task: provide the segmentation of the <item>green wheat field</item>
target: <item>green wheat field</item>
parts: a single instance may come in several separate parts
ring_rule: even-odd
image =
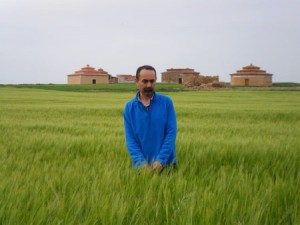
[[[132,224],[172,224],[229,225],[256,224],[277,225],[300,224],[300,91],[232,90],[206,91],[183,91],[175,89],[170,92],[162,92],[172,98],[177,113],[178,133],[176,142],[178,165],[177,170],[166,170],[160,175],[133,170],[125,144],[123,121],[123,109],[127,101],[135,96],[135,90],[117,91],[81,91],[81,92],[20,87],[0,87],[0,224],[104,224]]]

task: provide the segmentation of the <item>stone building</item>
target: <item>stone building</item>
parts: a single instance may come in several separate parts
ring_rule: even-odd
[[[237,72],[232,74],[230,74],[231,78],[231,86],[272,86],[272,74],[268,73],[264,70],[261,70],[260,67],[255,66],[251,64],[250,65],[243,67],[242,70],[237,70]]]
[[[117,75],[118,83],[135,83],[136,76],[130,75]]]
[[[68,75],[68,84],[89,84],[108,83],[116,83],[117,81],[117,79],[113,77],[105,71],[103,69],[99,69],[97,70],[94,68],[88,65],[85,67],[81,68],[81,70],[77,71],[73,74]]]
[[[167,69],[167,71],[166,72],[162,72],[161,75],[162,83],[182,84],[183,84],[186,82],[188,82],[198,76],[199,76],[200,73],[199,72],[195,72],[194,69],[188,69],[190,68],[182,69],[176,69],[170,68],[172,69]]]
[[[188,68],[184,69],[176,69],[170,68],[172,69],[167,69],[167,71],[162,73],[162,82],[165,83],[182,84],[186,87],[196,87],[194,86],[201,87],[199,86],[204,87],[210,86],[215,87],[223,86],[223,84],[220,84],[218,76],[206,76],[200,75],[200,73]]]

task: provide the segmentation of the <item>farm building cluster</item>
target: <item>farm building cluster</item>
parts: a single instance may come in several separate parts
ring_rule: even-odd
[[[114,77],[110,74],[102,69],[97,70],[89,65],[86,65],[86,66],[77,71],[73,74],[68,75],[68,84],[98,84],[103,83],[101,84],[116,83],[134,83],[135,81],[135,76],[129,75],[118,75]]]
[[[161,73],[161,83],[181,84],[185,86],[183,87],[196,89],[205,88],[216,88],[225,87],[225,83],[220,81],[218,75],[206,76],[202,75],[198,72],[193,69],[187,68],[179,68],[177,69],[171,68]],[[93,84],[106,83],[104,84],[113,83],[135,83],[135,76],[128,74],[120,74],[115,77],[110,74],[102,69],[96,69],[86,64],[86,66],[72,74],[68,75],[68,84]],[[231,78],[231,86],[272,86],[272,74],[268,73],[264,70],[261,70],[260,67],[251,64],[246,66],[232,74],[230,74]]]

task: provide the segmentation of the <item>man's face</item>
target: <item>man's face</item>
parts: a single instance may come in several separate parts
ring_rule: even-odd
[[[136,79],[136,83],[139,89],[142,94],[143,95],[147,97],[152,97],[152,96],[154,92],[154,88],[156,83],[156,79],[155,72],[151,70],[142,69],[140,72],[139,79]]]

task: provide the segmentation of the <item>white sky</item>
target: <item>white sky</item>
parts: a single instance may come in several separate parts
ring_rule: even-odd
[[[156,68],[160,79],[160,73],[170,68],[192,68],[204,75],[219,75],[221,81],[230,81],[230,74],[251,63],[273,74],[273,82],[300,82],[300,0],[122,0],[0,0],[0,84],[37,83],[67,83],[67,76],[88,64],[97,69],[102,68],[114,76],[118,74],[135,74],[136,68],[141,65],[150,64]]]

